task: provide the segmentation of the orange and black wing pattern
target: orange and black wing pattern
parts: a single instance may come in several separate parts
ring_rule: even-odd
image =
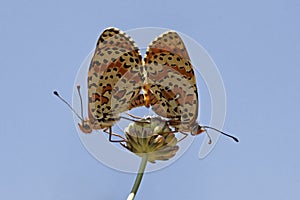
[[[107,28],[99,37],[94,54],[91,61],[88,73],[88,111],[89,119],[93,125],[93,129],[100,129],[100,128],[112,126],[115,121],[119,120],[119,114],[128,110],[131,100],[139,95],[143,85],[144,79],[143,73],[142,58],[139,50],[135,43],[127,34],[116,28]]]
[[[195,74],[186,48],[180,36],[174,31],[168,31],[156,38],[148,47],[144,60],[144,65],[147,75],[145,79],[145,83],[147,87],[146,93],[150,93],[149,96],[154,95],[157,100],[156,104],[152,105],[152,109],[160,116],[176,120],[180,120],[183,132],[190,130],[189,125],[194,123],[196,121],[198,114],[198,97]]]

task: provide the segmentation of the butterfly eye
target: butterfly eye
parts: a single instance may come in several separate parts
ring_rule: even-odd
[[[84,124],[83,127],[85,130],[91,130],[91,128],[89,124]]]
[[[78,123],[78,125],[80,129],[83,133],[91,133],[92,131],[91,125],[90,125],[89,121],[83,121],[82,124]]]
[[[196,135],[200,134],[199,131],[199,126],[195,126],[192,128],[191,135]]]

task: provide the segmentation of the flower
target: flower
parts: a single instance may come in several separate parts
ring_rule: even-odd
[[[125,129],[126,142],[121,144],[130,151],[141,157],[145,154],[147,154],[147,160],[150,162],[155,163],[156,160],[167,160],[171,158],[175,155],[179,148],[177,145],[178,140],[175,136],[174,131],[169,127],[167,122],[160,117],[148,117],[132,123]]]

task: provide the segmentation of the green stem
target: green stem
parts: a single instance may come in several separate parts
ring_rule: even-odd
[[[142,177],[143,177],[147,162],[148,156],[147,152],[146,154],[145,152],[142,158],[142,161],[141,161],[138,173],[134,184],[132,188],[131,192],[128,197],[127,200],[134,200],[135,196],[137,192],[142,179]]]

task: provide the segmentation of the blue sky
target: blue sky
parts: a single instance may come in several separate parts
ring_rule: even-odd
[[[126,199],[136,175],[116,171],[101,164],[86,151],[77,134],[70,111],[51,94],[55,88],[71,102],[74,81],[78,68],[88,53],[92,50],[101,31],[107,27],[114,26],[124,30],[149,26],[169,28],[182,32],[193,38],[206,49],[218,67],[226,88],[227,102],[227,112],[224,130],[238,136],[241,142],[237,144],[222,136],[210,155],[202,160],[198,159],[199,146],[202,142],[203,136],[197,137],[184,155],[169,167],[145,175],[136,199],[204,199],[208,200],[225,199],[257,199],[262,200],[297,199],[300,195],[298,190],[300,183],[299,137],[300,83],[298,77],[300,73],[300,38],[299,18],[300,5],[299,1],[253,1],[249,2],[233,1],[136,1],[88,1],[84,2],[64,1],[26,1],[0,2],[0,67],[1,102],[0,135],[0,199],[43,199],[47,200],[112,199]],[[201,115],[210,110],[201,104]],[[202,123],[209,123],[204,118]]]

